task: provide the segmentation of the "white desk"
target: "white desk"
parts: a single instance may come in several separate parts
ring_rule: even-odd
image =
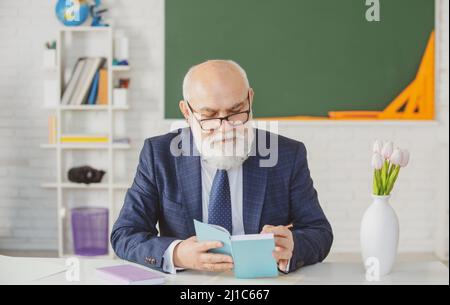
[[[328,262],[311,266],[305,267],[296,272],[273,279],[265,279],[245,280],[235,279],[231,273],[220,273],[220,274],[191,271],[182,272],[176,275],[165,275],[167,284],[180,284],[195,285],[210,284],[233,285],[294,284],[306,285],[311,284],[355,284],[359,285],[374,284],[434,284],[449,285],[449,270],[443,263],[436,262],[401,262],[397,264],[392,274],[383,278],[378,282],[366,282],[365,277],[365,272],[361,263],[350,263]],[[0,284],[47,284],[68,285],[73,284],[77,285],[84,284],[109,284],[96,278],[95,269],[99,267],[124,264],[129,262],[118,260],[86,259],[80,259],[80,282],[67,282],[66,277],[66,260],[62,258],[15,258],[0,256]]]

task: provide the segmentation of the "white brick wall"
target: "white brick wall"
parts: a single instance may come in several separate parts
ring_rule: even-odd
[[[359,225],[362,214],[371,202],[370,196],[371,176],[369,165],[372,140],[376,138],[391,139],[401,146],[409,148],[412,153],[411,166],[402,172],[392,200],[401,222],[400,252],[435,252],[444,257],[448,257],[448,130],[449,126],[448,89],[448,0],[438,0],[437,27],[439,64],[437,70],[437,110],[439,119],[437,123],[376,123],[320,123],[288,122],[280,124],[280,133],[302,141],[307,145],[311,170],[322,204],[333,225],[336,237],[333,252],[355,252],[359,250]],[[54,38],[52,30],[58,24],[53,15],[54,1],[30,0],[10,1],[0,0],[0,224],[0,249],[56,249],[55,192],[39,188],[41,183],[55,179],[53,154],[39,149],[39,144],[46,141],[48,112],[42,110],[42,74],[41,63],[43,43]],[[164,30],[164,0],[109,0],[104,3],[109,5],[117,28],[122,28],[130,38],[132,70],[131,110],[124,114],[127,131],[133,142],[133,149],[120,156],[128,181],[133,177],[139,150],[145,138],[167,132],[171,123],[163,120]]]

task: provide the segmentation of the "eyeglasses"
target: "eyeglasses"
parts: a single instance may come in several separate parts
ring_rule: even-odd
[[[247,100],[250,108],[246,111],[231,114],[227,116],[223,117],[207,119],[198,119],[195,114],[196,113],[202,115],[198,112],[193,110],[193,109],[187,100],[186,102],[194,117],[199,124],[202,130],[207,131],[213,131],[219,129],[221,126],[223,121],[227,121],[230,125],[234,127],[242,125],[248,122],[251,110],[250,103],[250,96],[248,92]]]

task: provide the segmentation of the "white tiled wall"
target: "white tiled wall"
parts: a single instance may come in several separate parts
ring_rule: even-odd
[[[372,140],[376,138],[391,139],[401,146],[412,150],[411,166],[402,172],[392,202],[400,218],[401,228],[400,251],[427,252],[436,251],[439,255],[448,257],[448,158],[449,101],[448,90],[448,0],[438,0],[437,25],[438,66],[437,71],[437,123],[296,123],[280,123],[280,133],[304,142],[308,148],[310,167],[322,204],[334,227],[335,239],[333,252],[356,252],[359,248],[359,225],[362,214],[370,203],[371,172],[369,167]],[[42,54],[44,42],[55,38],[52,31],[57,24],[53,11],[55,1],[37,0],[0,1],[0,249],[56,249],[55,192],[40,188],[40,184],[55,178],[54,154],[40,149],[38,144],[46,142],[48,112],[42,109],[43,99],[42,89],[43,85]],[[125,174],[128,180],[133,177],[140,147],[145,138],[168,131],[170,123],[163,120],[164,26],[164,0],[109,0],[104,3],[110,6],[116,27],[123,28],[130,38],[132,71],[131,110],[124,114],[127,131],[133,142],[133,149],[123,155]]]

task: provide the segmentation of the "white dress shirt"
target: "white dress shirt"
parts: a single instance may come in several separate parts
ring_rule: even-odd
[[[232,210],[232,218],[233,230],[232,235],[241,235],[245,234],[243,220],[243,189],[242,166],[231,169],[227,171],[229,180],[231,200]],[[208,208],[210,192],[217,169],[209,164],[205,161],[201,159],[202,200],[202,220],[204,223],[208,223]],[[173,251],[175,247],[182,240],[176,240],[170,245],[164,254],[164,262],[163,271],[174,274],[178,268],[175,268],[173,261]]]
[[[227,171],[229,180],[231,200],[232,210],[232,224],[233,230],[232,235],[245,235],[243,217],[243,171],[242,166],[231,169]],[[208,223],[208,208],[210,192],[217,169],[209,164],[205,161],[201,159],[202,200],[202,220],[204,223]],[[163,270],[168,273],[175,274],[177,270],[183,270],[174,266],[173,259],[173,251],[177,244],[181,242],[181,240],[177,240],[172,242],[165,252],[163,257],[164,259]]]

